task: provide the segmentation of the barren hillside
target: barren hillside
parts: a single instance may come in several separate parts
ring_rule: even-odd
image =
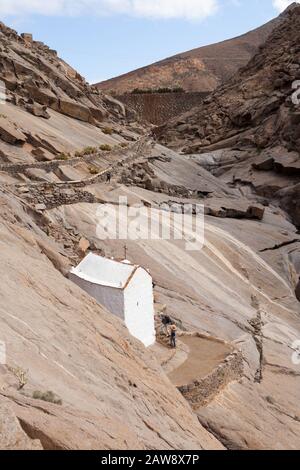
[[[214,90],[221,83],[228,79],[240,68],[246,64],[255,53],[261,44],[265,41],[276,25],[281,17],[278,18],[260,27],[241,36],[215,44],[202,47],[183,53],[179,54],[156,63],[139,69],[109,80],[101,82],[96,85],[100,90],[107,91],[112,91],[120,95],[130,92],[137,88],[140,89],[155,89],[167,87],[172,88],[175,86],[182,87],[184,90],[194,92],[205,92]]]

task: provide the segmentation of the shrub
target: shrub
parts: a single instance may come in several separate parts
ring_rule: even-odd
[[[120,147],[125,148],[129,147],[128,146],[128,143],[124,142],[122,142],[121,144],[120,142]]]
[[[34,399],[38,399],[43,401],[52,403],[58,405],[62,405],[62,400],[58,397],[51,391],[44,392],[38,391],[34,391],[32,396]]]
[[[95,147],[89,146],[80,151],[76,151],[75,153],[75,157],[78,158],[94,154],[95,153],[97,153],[97,148]]]
[[[101,151],[105,151],[108,152],[112,150],[112,147],[110,145],[106,144],[101,144],[103,145],[99,145],[101,146],[99,147]]]
[[[98,169],[96,167],[92,166],[90,166],[89,169],[89,171],[91,175],[95,175],[99,173]]]
[[[105,127],[103,130],[102,128],[102,132],[107,135],[112,135],[114,131],[113,130],[113,129],[109,127]]]
[[[57,157],[58,160],[68,160],[70,158],[70,154],[68,153],[60,153]]]
[[[86,147],[82,152],[83,157],[84,156],[93,154],[97,152],[97,148],[95,147],[94,147],[88,146],[90,147]]]
[[[23,389],[28,382],[27,376],[27,372],[22,369],[23,368],[18,367],[14,368],[12,367],[8,367],[8,370],[12,373],[14,374],[18,381],[18,389],[19,391]]]

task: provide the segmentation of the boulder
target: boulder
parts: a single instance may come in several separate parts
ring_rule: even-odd
[[[261,220],[263,219],[265,211],[265,208],[261,206],[257,205],[258,206],[249,206],[249,207],[247,211],[247,216],[254,219]]]
[[[48,112],[47,111],[47,106],[43,106],[35,103],[36,104],[27,104],[25,107],[26,110],[35,116],[44,118],[45,119],[50,119],[50,116]]]
[[[23,430],[10,404],[9,400],[1,399],[0,404],[0,446],[1,450],[43,450],[42,446],[39,440],[33,440],[28,437]]]
[[[271,157],[265,157],[256,162],[252,165],[254,169],[262,171],[271,171],[274,167],[274,159]]]
[[[149,178],[145,180],[144,185],[145,183],[145,188],[150,191],[153,191],[154,187],[153,188],[152,180]]]
[[[21,36],[24,40],[26,42],[31,43],[33,40],[33,35],[29,33],[22,33]]]
[[[33,149],[31,153],[35,156],[38,161],[51,161],[55,159],[55,155],[54,155],[47,150],[41,147],[39,147],[34,149]]]
[[[29,179],[34,181],[49,182],[58,182],[60,181],[58,177],[52,172],[41,168],[30,168],[24,171],[25,174]]]
[[[26,137],[22,132],[17,130],[8,120],[4,118],[0,118],[0,138],[5,142],[14,145],[23,145],[26,141]]]
[[[38,88],[34,86],[27,85],[26,87],[28,95],[34,102],[38,102],[39,104],[51,107],[53,109],[58,109],[58,100],[54,93],[50,90],[46,89],[42,87]]]
[[[107,113],[105,109],[101,107],[93,108],[95,107],[91,107],[89,108],[93,118],[97,121],[102,121],[107,117]]]
[[[94,123],[94,119],[91,112],[89,108],[81,104],[71,101],[64,99],[60,99],[58,103],[58,111],[61,113],[73,118],[86,122]],[[55,109],[56,106],[50,106],[54,109]]]
[[[82,171],[71,166],[65,165],[61,165],[55,172],[58,177],[59,178],[64,181],[79,181],[87,177],[86,171]]]
[[[80,239],[78,247],[79,252],[84,255],[90,247],[90,242],[84,237]]]
[[[35,206],[35,210],[40,211],[45,211],[47,209],[45,204],[36,204]]]
[[[112,96],[105,95],[102,97],[104,102],[110,106],[116,113],[124,117],[126,116],[126,110],[125,105],[118,100],[112,97]]]

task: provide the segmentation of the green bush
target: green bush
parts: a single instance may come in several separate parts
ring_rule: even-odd
[[[108,152],[112,150],[112,147],[110,145],[106,144],[103,144],[99,146],[99,147],[101,151],[105,151]]]
[[[44,392],[38,391],[34,391],[32,397],[35,399],[41,400],[43,401],[52,403],[58,405],[62,405],[62,400],[58,397],[51,391]]]

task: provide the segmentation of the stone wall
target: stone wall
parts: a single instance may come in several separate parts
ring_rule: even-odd
[[[232,351],[223,362],[218,365],[213,371],[206,376],[195,380],[191,383],[177,388],[178,389],[195,410],[199,407],[207,405],[210,401],[232,381],[240,379],[243,375],[243,359],[241,351],[233,350]],[[209,337],[209,336],[197,333],[193,336],[202,337],[226,344],[224,341]]]
[[[188,92],[184,93],[160,93],[126,94],[117,96],[117,99],[136,112],[141,120],[149,122],[156,125],[162,125],[172,118],[180,115],[199,105],[203,99],[209,94],[205,92]]]
[[[113,159],[119,158],[119,161],[102,172],[103,173],[110,171],[114,167],[118,166],[118,163],[125,159],[129,163],[133,161],[140,156],[146,142],[146,139],[140,139],[140,140],[129,145],[125,148],[119,148],[115,150],[111,150],[110,152],[98,151],[92,154],[84,156],[65,159],[57,159],[50,161],[39,161],[31,163],[8,163],[0,164],[0,171],[15,175],[31,169],[42,169],[48,172],[54,171],[61,166],[73,166],[79,163],[90,163],[102,156],[106,155]]]

